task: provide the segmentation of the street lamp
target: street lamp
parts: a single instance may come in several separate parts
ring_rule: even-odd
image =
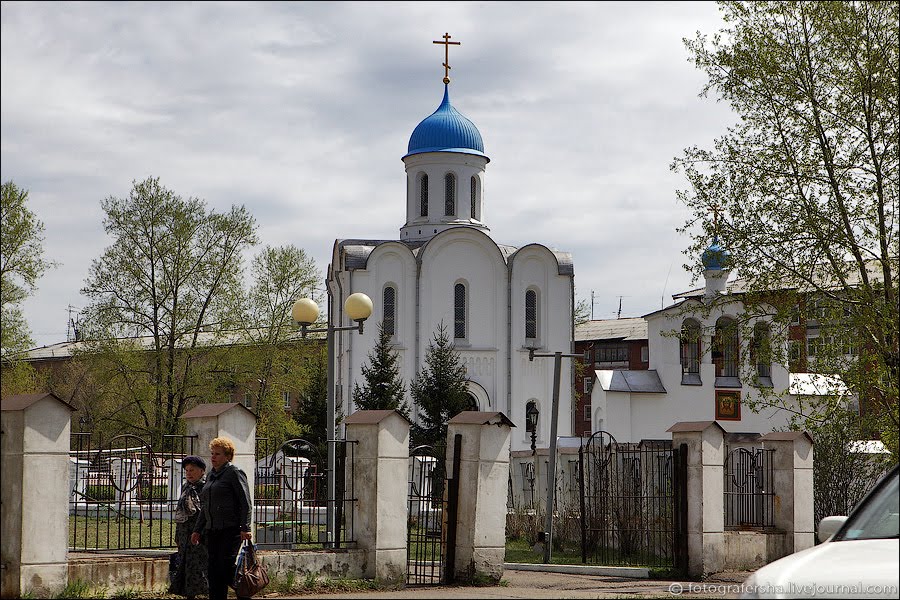
[[[301,336],[305,338],[308,333],[326,333],[327,351],[327,421],[330,427],[327,440],[327,473],[326,526],[327,543],[333,543],[337,538],[337,525],[335,521],[335,505],[337,501],[335,494],[335,473],[336,467],[335,446],[337,422],[336,416],[334,358],[334,333],[342,331],[357,331],[363,333],[365,320],[371,316],[373,309],[373,301],[364,293],[352,293],[345,302],[344,307],[346,314],[358,325],[346,326],[332,326],[329,321],[323,328],[309,328],[318,319],[319,307],[311,298],[298,299],[292,306],[292,318],[301,328]],[[329,318],[331,296],[329,292]]]
[[[556,478],[556,455],[560,388],[561,370],[561,357],[581,358],[588,363],[590,359],[590,348],[581,354],[565,354],[560,352],[535,354],[535,348],[528,348],[529,356],[529,361],[533,361],[535,357],[554,357],[554,376],[550,436],[548,484],[545,525],[545,532],[544,563],[549,564],[551,558],[552,538],[552,523]]]

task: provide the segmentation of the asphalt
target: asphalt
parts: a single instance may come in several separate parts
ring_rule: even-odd
[[[256,597],[311,599],[309,598],[338,599],[361,598],[365,600],[390,599],[502,599],[613,598],[739,598],[742,591],[742,584],[751,572],[734,572],[718,574],[704,581],[675,580],[660,580],[581,573],[566,573],[508,568],[504,572],[500,586],[434,586],[410,587],[396,590],[360,591],[349,593],[308,594],[298,595],[262,594]]]

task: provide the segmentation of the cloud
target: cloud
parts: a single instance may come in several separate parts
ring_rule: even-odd
[[[727,107],[697,97],[704,79],[688,61],[681,39],[722,27],[715,4],[704,2],[505,3],[501,2],[415,3],[2,3],[2,177],[30,190],[31,207],[46,224],[46,256],[63,264],[39,281],[39,291],[24,308],[39,345],[64,340],[67,305],[84,305],[79,292],[91,263],[110,242],[102,230],[101,198],[128,195],[133,181],[155,176],[178,194],[203,198],[217,210],[244,203],[257,219],[262,245],[295,244],[307,250],[324,271],[335,237],[396,238],[405,219],[405,174],[401,160],[414,126],[438,106],[443,90],[443,48],[432,43],[447,31],[463,45],[450,49],[452,103],[480,128],[490,160],[486,174],[485,217],[497,242],[511,244],[542,243],[574,253],[578,295],[587,298],[593,289],[606,318],[623,294],[623,315],[639,315],[659,307],[660,297],[688,287],[690,278],[680,267],[688,240],[674,233],[688,215],[675,201],[675,190],[686,185],[667,168],[684,146],[708,144],[734,120]]]

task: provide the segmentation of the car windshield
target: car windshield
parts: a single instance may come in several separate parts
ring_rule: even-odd
[[[850,517],[843,528],[841,534],[835,539],[848,540],[888,538],[897,538],[900,531],[900,477],[899,472],[895,469],[887,481],[883,482],[879,489],[865,504],[861,509]]]

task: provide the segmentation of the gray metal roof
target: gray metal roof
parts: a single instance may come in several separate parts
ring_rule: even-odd
[[[593,320],[577,325],[575,329],[575,341],[623,340],[648,340],[648,328],[646,320],[642,317],[630,318],[599,320]]]
[[[35,403],[47,397],[53,398],[68,407],[73,411],[77,410],[75,407],[61,399],[51,392],[39,392],[37,393],[12,395],[4,399],[0,400],[0,410],[5,411],[12,411],[23,410]]]
[[[234,402],[232,403],[213,403],[201,404],[188,411],[181,415],[181,419],[188,418],[217,416],[235,407],[240,407],[254,415],[253,411],[248,408],[241,403]]]
[[[667,393],[660,379],[656,370],[615,370],[613,374],[612,378],[606,391],[640,393]]]

